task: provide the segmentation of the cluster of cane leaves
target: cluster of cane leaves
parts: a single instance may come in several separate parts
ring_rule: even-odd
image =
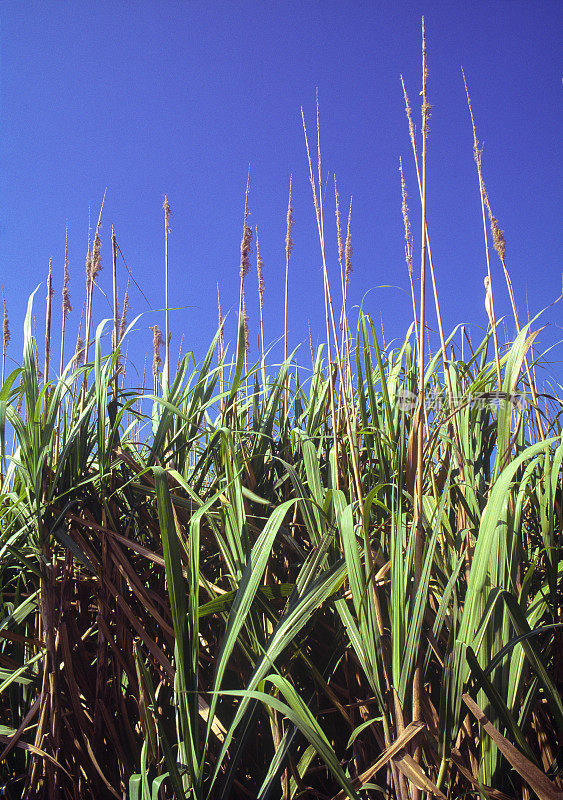
[[[26,318],[22,366],[8,377],[0,393],[2,476],[0,559],[0,769],[7,797],[239,798],[396,796],[523,796],[556,797],[561,785],[556,772],[557,741],[563,717],[555,664],[560,637],[561,531],[563,445],[559,417],[552,419],[550,437],[538,437],[528,402],[517,408],[505,401],[495,409],[471,400],[497,390],[495,363],[488,355],[490,331],[466,362],[435,353],[424,371],[427,393],[446,397],[445,369],[457,403],[427,413],[423,500],[424,549],[420,577],[416,579],[413,450],[416,409],[402,401],[416,391],[418,366],[410,330],[399,347],[381,348],[372,320],[361,312],[347,366],[352,379],[331,414],[331,369],[322,346],[308,369],[291,358],[269,377],[262,363],[246,369],[243,346],[234,362],[215,363],[219,332],[199,367],[191,354],[184,357],[170,386],[153,395],[120,389],[108,411],[119,353],[103,356],[104,322],[96,329],[94,360],[43,386],[38,378],[31,298]],[[521,369],[534,337],[526,325],[501,357],[504,397],[527,392]],[[422,717],[415,715],[412,689],[416,670],[422,670]],[[361,498],[351,468],[355,456],[359,463]],[[354,421],[352,440],[347,432],[343,403]],[[289,391],[290,414],[284,414],[283,392]]]

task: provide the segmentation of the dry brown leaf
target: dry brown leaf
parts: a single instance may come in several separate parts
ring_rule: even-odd
[[[507,739],[499,732],[480,708],[468,694],[464,694],[462,699],[483,728],[490,737],[507,760],[536,793],[541,800],[563,800],[563,795],[552,782]]]
[[[420,720],[409,724],[402,733],[395,741],[381,756],[376,762],[359,776],[351,782],[354,789],[358,790],[405,746],[408,742],[426,728],[426,724]],[[347,796],[344,790],[333,797],[332,800],[347,800]]]
[[[403,775],[417,788],[428,792],[442,800],[446,800],[446,797],[434,783],[428,778],[422,769],[407,752],[403,750],[398,753],[393,759],[394,763]]]

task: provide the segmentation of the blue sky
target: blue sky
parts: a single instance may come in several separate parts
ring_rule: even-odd
[[[522,318],[551,304],[561,292],[561,43],[563,5],[556,0],[477,0],[473,2],[272,2],[127,2],[43,0],[39,2],[4,1],[1,8],[0,267],[12,334],[9,356],[20,360],[22,322],[28,295],[45,277],[52,256],[57,295],[53,330],[58,331],[66,220],[69,225],[72,313],[69,319],[68,357],[72,354],[83,300],[89,205],[95,219],[105,189],[102,290],[111,292],[111,224],[126,260],[155,310],[163,307],[163,199],[166,192],[173,212],[170,242],[171,305],[185,307],[171,315],[172,353],[177,353],[183,332],[183,347],[202,355],[216,330],[216,282],[220,285],[223,310],[236,310],[241,229],[247,171],[251,167],[250,223],[258,227],[264,264],[266,341],[274,342],[283,331],[284,236],[289,178],[293,175],[295,223],[290,278],[290,348],[303,342],[300,361],[308,360],[308,319],[316,342],[322,341],[324,321],[321,264],[299,107],[314,133],[316,88],[319,92],[323,164],[330,188],[336,174],[343,210],[353,194],[352,234],[354,270],[349,299],[383,321],[386,340],[403,335],[411,320],[411,306],[405,262],[398,162],[403,156],[416,250],[420,247],[419,203],[399,76],[401,72],[419,120],[421,13],[426,17],[431,115],[428,160],[428,222],[445,327],[468,322],[476,342],[485,323],[483,277],[486,271],[478,185],[472,155],[472,135],[460,69],[463,64],[470,88],[479,138],[484,143],[483,168],[490,199],[507,239],[507,261]],[[150,312],[144,298],[131,288],[132,315],[144,312],[129,346],[139,368],[152,347],[149,325],[163,325],[163,313]],[[507,315],[501,338],[513,336],[514,328],[500,263],[493,253],[492,266],[497,316]],[[329,269],[336,296],[339,284],[332,191],[327,193],[326,210]],[[540,346],[550,346],[563,337],[563,302],[544,313]],[[257,354],[258,319],[254,260],[247,287],[253,354]],[[43,342],[44,286],[36,306],[38,341]],[[112,314],[102,292],[95,293],[96,319]],[[561,376],[561,346],[551,351],[552,372]],[[121,298],[127,275],[119,263]],[[427,323],[436,328],[432,306]]]

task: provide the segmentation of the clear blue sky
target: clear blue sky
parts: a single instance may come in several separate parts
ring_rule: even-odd
[[[419,120],[421,13],[426,15],[431,115],[428,164],[428,221],[446,329],[460,322],[484,326],[484,249],[478,186],[472,155],[472,135],[460,69],[466,69],[480,141],[484,141],[483,168],[492,206],[506,234],[508,264],[522,317],[546,307],[561,293],[561,129],[563,4],[558,0],[477,0],[473,2],[304,2],[98,1],[3,1],[1,8],[1,172],[0,269],[12,331],[11,358],[21,359],[21,328],[27,297],[46,275],[49,258],[53,258],[56,294],[55,337],[58,341],[65,227],[68,218],[72,311],[69,323],[68,357],[73,351],[83,297],[89,204],[95,219],[105,189],[102,289],[111,292],[111,224],[127,261],[154,308],[163,308],[163,197],[166,192],[173,212],[170,243],[171,305],[188,307],[172,314],[172,353],[177,353],[182,331],[185,347],[201,355],[216,330],[216,281],[220,284],[223,310],[236,309],[241,228],[247,170],[251,164],[250,224],[258,226],[265,269],[266,338],[270,343],[282,334],[285,218],[289,177],[293,173],[295,222],[290,281],[290,346],[303,343],[300,361],[308,360],[307,319],[317,342],[323,337],[323,295],[319,252],[299,108],[303,106],[312,134],[317,86],[320,100],[323,161],[326,174],[337,176],[343,210],[353,194],[353,276],[349,297],[383,322],[387,339],[403,334],[410,322],[411,308],[405,262],[398,162],[403,156],[417,255],[420,244],[416,183],[399,76],[402,72]],[[149,325],[163,324],[163,313],[146,314],[140,321],[130,346],[140,370],[151,345]],[[506,335],[514,332],[501,266],[493,252],[492,264],[497,316],[507,314]],[[540,343],[547,346],[563,336],[563,301],[545,314]],[[331,277],[336,295],[338,284],[332,192],[328,192],[326,210]],[[253,354],[258,353],[255,261],[247,285]],[[36,306],[38,340],[43,346],[44,286]],[[135,288],[131,290],[132,314],[149,311]],[[111,315],[105,298],[96,292],[96,319]],[[552,351],[553,371],[561,375],[561,345]],[[121,297],[127,276],[120,262]]]

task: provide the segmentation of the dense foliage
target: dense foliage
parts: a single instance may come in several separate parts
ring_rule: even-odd
[[[527,326],[501,358],[504,395],[495,401],[496,364],[486,358],[489,335],[464,363],[454,356],[446,363],[456,404],[453,416],[441,378],[444,364],[438,354],[427,367],[425,382],[435,401],[427,410],[424,450],[422,571],[415,576],[414,461],[416,361],[408,336],[398,349],[381,351],[371,319],[361,315],[348,366],[355,366],[352,383],[336,396],[333,418],[324,347],[309,370],[290,363],[261,383],[261,364],[244,375],[244,347],[223,386],[213,359],[216,341],[199,369],[187,354],[169,390],[144,398],[152,407],[149,418],[136,411],[138,397],[124,390],[108,413],[116,356],[101,357],[103,325],[97,331],[94,363],[68,370],[56,383],[43,387],[38,380],[29,301],[23,365],[6,379],[2,392],[2,422],[16,434],[2,487],[0,576],[2,595],[0,708],[4,749],[0,764],[7,797],[157,797],[234,797],[309,797],[356,796],[363,785],[376,797],[383,786],[406,798],[408,785],[457,797],[480,790],[492,797],[520,797],[528,785],[541,797],[556,796],[555,783],[544,776],[557,758],[557,730],[563,719],[555,665],[560,631],[561,466],[563,451],[559,419],[544,420],[545,438],[538,437],[520,370],[531,339]],[[423,671],[419,711],[412,706],[415,670]],[[347,404],[353,437],[347,435],[343,404]],[[502,398],[521,392],[519,407]],[[283,415],[286,386],[291,410]],[[357,460],[359,487],[351,466]]]

